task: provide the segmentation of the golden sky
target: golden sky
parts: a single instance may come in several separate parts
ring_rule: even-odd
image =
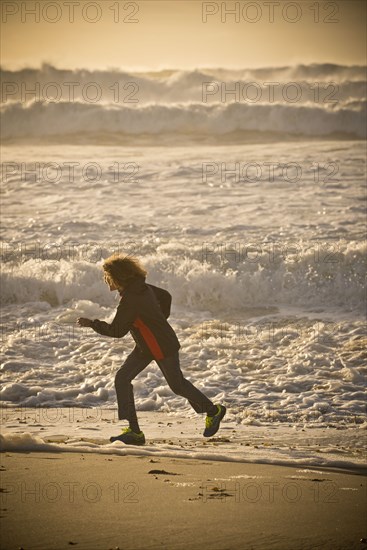
[[[366,64],[366,2],[357,0],[345,0],[334,2],[324,0],[289,2],[281,1],[203,2],[199,0],[148,0],[132,2],[105,0],[94,2],[87,0],[69,1],[8,1],[2,0],[1,66],[9,69],[40,66],[43,61],[61,68],[118,68],[124,70],[157,70],[167,68],[191,69],[201,67],[239,68],[280,66],[301,63],[324,62],[350,64]],[[225,13],[225,9],[237,9],[236,14]]]

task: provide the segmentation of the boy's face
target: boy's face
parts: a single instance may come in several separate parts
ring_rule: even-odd
[[[114,291],[119,289],[118,288],[115,284],[113,280],[107,275],[105,273],[104,278],[105,281],[107,285],[108,284],[110,291]]]

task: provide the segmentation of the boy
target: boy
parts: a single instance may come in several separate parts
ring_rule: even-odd
[[[119,420],[128,419],[129,427],[122,430],[122,435],[110,438],[111,442],[118,440],[127,444],[144,445],[145,437],[139,426],[135,408],[133,389],[131,382],[152,360],[156,361],[173,392],[186,398],[197,413],[207,413],[204,437],[211,437],[218,431],[220,423],[226,413],[226,407],[222,405],[215,405],[199,390],[184,378],[180,368],[179,357],[180,344],[173,329],[167,321],[170,313],[171,295],[166,291],[145,282],[147,273],[135,258],[112,255],[103,264],[105,282],[109,285],[110,291],[118,291],[121,297],[115,317],[111,324],[96,319],[78,318],[77,323],[84,327],[90,327],[99,334],[119,338],[130,332],[137,344],[116,374],[115,381]]]

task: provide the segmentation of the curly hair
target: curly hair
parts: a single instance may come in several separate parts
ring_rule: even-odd
[[[134,279],[138,277],[146,277],[147,272],[141,265],[138,259],[128,256],[122,256],[117,254],[113,254],[104,261],[103,265],[103,269],[105,273],[105,279],[108,278],[114,282],[116,286],[126,286]]]

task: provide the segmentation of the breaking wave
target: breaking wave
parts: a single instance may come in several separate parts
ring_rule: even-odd
[[[319,138],[330,135],[358,139],[366,139],[366,68],[362,66],[345,66],[329,64],[312,64],[285,67],[235,70],[219,69],[203,69],[190,71],[170,70],[155,72],[128,73],[116,70],[96,71],[59,69],[45,64],[39,69],[28,68],[16,71],[1,70],[2,87],[1,110],[2,138],[6,140],[47,139],[51,136],[72,143],[76,137],[97,142],[113,141],[128,136],[184,135],[193,137],[208,136],[220,141],[235,133],[244,142],[252,132],[267,136],[271,134],[289,139],[293,136],[303,136]]]
[[[148,134],[152,135],[163,134],[191,134],[219,136],[236,132],[273,132],[283,134],[295,134],[307,136],[325,136],[336,133],[350,134],[354,138],[366,139],[365,104],[359,104],[357,108],[346,108],[330,110],[312,106],[274,105],[246,105],[234,103],[226,105],[220,103],[210,105],[194,104],[161,105],[153,104],[137,107],[92,105],[80,103],[48,103],[41,102],[25,107],[19,103],[11,104],[2,110],[2,139],[32,137],[63,136],[76,134],[93,135],[114,134],[133,135]]]
[[[218,311],[256,305],[276,305],[342,307],[360,309],[365,308],[365,294],[364,289],[367,251],[365,243],[345,243],[345,252],[318,257],[313,249],[304,245],[297,261],[283,256],[281,252],[256,258],[244,258],[240,264],[231,262],[231,257],[221,261],[214,248],[210,248],[206,257],[202,258],[202,251],[187,248],[187,254],[177,263],[178,250],[182,256],[182,247],[172,242],[160,248],[155,255],[142,254],[150,276],[148,282],[168,287],[174,296],[176,304],[185,308]],[[98,262],[77,261],[71,262],[61,258],[44,260],[32,259],[19,264],[14,256],[12,261],[5,262],[2,272],[2,304],[45,301],[54,306],[70,303],[76,300],[87,300],[104,307],[110,307],[114,302],[100,276],[101,267]],[[162,275],[165,281],[162,285]]]

